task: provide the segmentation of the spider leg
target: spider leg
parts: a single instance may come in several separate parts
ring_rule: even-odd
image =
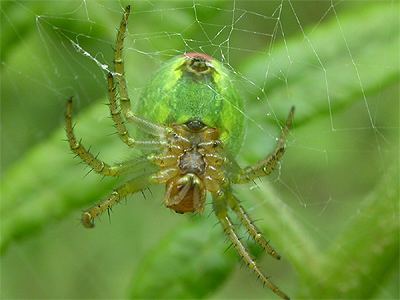
[[[114,56],[114,62],[115,74],[118,81],[119,91],[119,96],[120,104],[123,116],[129,121],[133,123],[137,126],[142,130],[147,133],[158,137],[164,137],[167,132],[166,128],[141,118],[132,112],[130,99],[127,90],[127,86],[125,78],[124,63],[122,56],[123,48],[129,14],[130,14],[130,4],[125,9],[119,28],[116,41]]]
[[[148,185],[148,177],[144,176],[139,177],[134,179],[127,182],[115,189],[106,199],[94,206],[88,209],[82,213],[81,221],[85,228],[94,228],[94,219],[107,210],[109,212],[113,205],[120,202],[123,198],[130,194],[140,191]]]
[[[67,101],[65,118],[66,124],[66,134],[68,139],[69,145],[71,150],[96,172],[102,175],[107,176],[118,176],[122,174],[126,171],[128,167],[123,164],[111,166],[97,158],[97,156],[95,156],[81,144],[81,142],[77,140],[76,136],[75,136],[72,124],[72,97]]]
[[[125,125],[125,122],[122,116],[120,108],[118,106],[116,99],[116,88],[114,82],[114,76],[110,72],[107,77],[108,85],[109,108],[112,119],[113,120],[119,136],[124,143],[130,147],[136,147],[142,149],[158,149],[163,146],[166,142],[158,141],[140,141],[136,140],[130,136],[129,132]]]
[[[235,231],[233,224],[228,215],[227,210],[227,199],[225,193],[222,192],[218,194],[213,194],[213,204],[214,210],[218,219],[222,226],[225,233],[229,238],[237,252],[244,261],[249,268],[254,272],[263,283],[277,295],[283,299],[291,299],[284,293],[262,273],[256,263],[238,237]]]
[[[264,159],[260,161],[253,166],[246,167],[240,171],[238,176],[234,182],[235,183],[246,183],[260,177],[268,175],[275,169],[283,155],[285,151],[285,145],[287,136],[290,129],[292,125],[294,114],[295,108],[292,106],[285,124],[283,128],[274,151],[268,156]]]
[[[281,258],[279,254],[270,246],[267,240],[266,240],[252,221],[244,209],[240,204],[238,199],[232,194],[228,194],[228,203],[230,208],[236,213],[240,220],[242,224],[243,224],[250,235],[265,251],[273,257],[279,260]]]

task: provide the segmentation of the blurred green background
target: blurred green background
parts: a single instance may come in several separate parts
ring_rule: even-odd
[[[125,148],[115,134],[106,108],[106,69],[112,67],[114,36],[125,5],[133,5],[125,47],[126,69],[130,96],[140,102],[140,93],[161,63],[176,54],[196,51],[210,54],[224,62],[235,74],[232,78],[246,101],[247,137],[238,159],[243,166],[255,162],[273,149],[281,125],[291,105],[296,105],[295,122],[281,167],[270,177],[236,189],[239,198],[283,259],[278,262],[260,252],[240,227],[241,236],[257,257],[263,271],[284,291],[294,298],[399,298],[399,9],[398,1],[291,1],[1,1],[1,251],[0,297],[4,299],[29,298],[264,298],[275,298],[239,260],[227,241],[209,207],[203,216],[183,216],[175,214],[162,206],[163,187],[153,187],[115,207],[110,220],[104,215],[93,230],[86,230],[79,223],[80,212],[109,193],[119,180],[104,179],[88,171],[70,152],[64,138],[63,117],[66,98],[74,96],[78,136],[107,162],[117,162],[141,155]],[[138,166],[137,174],[144,173]]]

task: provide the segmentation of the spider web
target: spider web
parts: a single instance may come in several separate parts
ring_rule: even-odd
[[[324,247],[340,231],[341,227],[359,213],[359,202],[377,182],[390,164],[397,150],[398,116],[399,109],[397,87],[385,88],[376,95],[369,96],[366,87],[367,71],[394,68],[390,65],[376,66],[372,60],[369,66],[360,65],[352,47],[352,36],[342,25],[341,12],[360,9],[373,2],[331,1],[232,1],[145,1],[135,2],[129,25],[124,51],[129,92],[132,99],[139,101],[140,95],[152,75],[163,62],[174,56],[189,52],[206,53],[221,61],[235,75],[231,77],[250,109],[242,112],[248,124],[247,138],[239,159],[243,166],[256,161],[273,149],[285,116],[270,94],[276,84],[287,95],[282,101],[287,109],[297,101],[291,89],[295,79],[294,70],[307,66],[318,71],[317,84],[323,87],[325,94],[322,105],[326,111],[291,132],[287,145],[287,151],[278,171],[267,180],[271,181],[292,212]],[[2,99],[2,153],[3,167],[8,167],[32,145],[46,138],[61,122],[65,99],[73,94],[81,110],[106,95],[105,74],[113,68],[112,60],[115,32],[123,11],[123,5],[118,2],[91,2],[83,0],[67,2],[46,9],[47,2],[2,2],[2,19],[14,31],[14,38],[22,48],[29,49],[23,58],[17,48],[2,54]],[[159,209],[155,199],[151,204],[139,206],[143,211],[143,219],[131,221],[128,213],[118,211],[118,219],[125,219],[133,225],[129,230],[123,224],[89,236],[78,228],[70,233],[70,219],[45,233],[40,242],[32,242],[17,248],[5,263],[6,268],[21,260],[24,266],[14,272],[6,282],[7,289],[5,293],[7,297],[26,297],[10,282],[23,280],[27,285],[33,277],[31,297],[78,297],[79,293],[70,295],[69,286],[85,288],[87,297],[122,297],[129,280],[134,262],[124,265],[123,259],[117,259],[114,268],[109,269],[113,259],[104,257],[109,240],[123,246],[128,235],[136,235],[135,226],[145,231],[140,220],[152,218],[151,209]],[[331,71],[312,36],[328,21],[335,25],[346,48],[346,56],[338,61],[344,73],[357,82],[358,101],[344,109],[336,109],[334,85]],[[248,297],[249,289],[254,297],[264,295],[262,290],[239,272],[228,287],[239,281],[249,284],[236,297]],[[65,274],[49,278],[41,264],[56,265],[59,258],[50,253],[63,251]],[[130,253],[143,253],[152,242],[140,246],[131,244],[125,249],[118,252],[118,257],[128,257]],[[84,283],[73,281],[76,270],[85,270],[85,265],[95,268],[93,277],[89,276]],[[302,49],[308,55],[298,57],[291,46],[296,39],[302,41]],[[153,237],[161,236],[170,227],[161,230],[153,224],[145,228]],[[250,214],[257,214],[259,205],[252,204],[251,199],[244,199]],[[122,273],[127,279],[107,284],[107,277]],[[31,15],[30,24],[21,24],[18,13]],[[60,233],[67,234],[71,244],[56,239]],[[112,153],[102,153],[104,160],[117,161]],[[382,295],[389,297],[393,294],[389,287],[382,287]],[[274,264],[267,272],[279,273],[279,266]],[[226,287],[221,293],[221,297],[233,296]],[[86,238],[99,249],[89,248],[91,244],[81,245]],[[30,35],[25,34],[28,26],[36,26]],[[27,251],[38,246],[43,253]],[[261,181],[247,188],[258,189]],[[120,233],[115,236],[115,227],[120,226]],[[277,58],[275,53],[285,53],[284,57]],[[302,116],[301,104],[296,113]],[[301,57],[313,57],[305,62]],[[57,273],[53,266],[49,274]],[[12,138],[19,132],[20,139]],[[98,119],[108,119],[106,114]],[[54,246],[46,244],[54,240]],[[136,203],[127,205],[131,209]]]

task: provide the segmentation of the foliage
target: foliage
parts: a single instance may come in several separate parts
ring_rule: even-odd
[[[2,135],[2,165],[8,166],[1,178],[1,233],[0,246],[3,254],[2,273],[17,268],[18,252],[30,253],[22,256],[45,262],[50,265],[53,260],[63,265],[58,252],[68,242],[67,238],[55,241],[52,232],[74,236],[71,240],[88,250],[75,252],[74,260],[86,262],[81,273],[71,269],[64,276],[78,294],[71,294],[69,285],[50,287],[45,296],[112,297],[129,295],[133,298],[201,298],[213,296],[235,270],[237,259],[234,251],[228,250],[222,233],[212,216],[185,218],[170,214],[158,204],[161,193],[155,188],[152,202],[129,199],[129,212],[124,214],[125,209],[115,208],[112,227],[102,223],[93,232],[81,233],[84,229],[70,228],[72,219],[79,215],[79,209],[108,194],[117,183],[114,179],[99,180],[94,174],[83,178],[85,171],[69,153],[61,120],[65,93],[57,94],[61,101],[51,102],[51,93],[42,90],[29,97],[28,92],[16,93],[13,86],[20,76],[6,67],[15,65],[24,74],[30,74],[24,55],[25,51],[35,51],[39,43],[33,36],[32,20],[18,13],[19,4],[8,3],[1,8],[16,21],[10,23],[16,26],[2,29],[2,83],[2,122],[6,129]],[[256,55],[238,61],[237,69],[259,87],[265,87],[267,91],[256,88],[248,92],[258,97],[260,101],[248,100],[247,113],[252,118],[242,159],[247,163],[259,159],[266,151],[258,146],[261,133],[251,125],[276,126],[276,121],[284,120],[290,105],[296,104],[295,130],[286,155],[291,156],[281,172],[295,172],[298,165],[307,160],[308,167],[296,182],[307,185],[312,168],[329,173],[312,157],[295,156],[296,142],[301,141],[302,132],[316,133],[315,139],[323,140],[327,138],[319,129],[322,121],[326,131],[335,131],[341,112],[354,111],[370,116],[362,123],[371,126],[370,110],[366,111],[366,97],[380,96],[374,101],[379,102],[387,93],[393,98],[392,86],[398,87],[400,68],[398,59],[399,41],[397,3],[367,6],[361,10],[344,11],[310,31],[277,43],[268,57]],[[349,202],[348,215],[340,211],[341,206],[332,206],[329,217],[310,227],[307,213],[298,212],[299,206],[289,204],[285,193],[276,191],[278,187],[268,183],[257,183],[258,188],[238,190],[239,199],[246,200],[245,206],[257,207],[252,213],[261,219],[258,224],[284,259],[273,270],[263,267],[267,274],[278,274],[280,266],[296,275],[297,286],[282,276],[274,281],[291,296],[309,298],[363,298],[398,297],[389,280],[398,275],[399,239],[399,189],[398,152],[389,147],[370,160],[371,168],[362,187],[355,185],[353,191],[341,196]],[[98,86],[85,82],[85,93],[100,98],[89,105],[78,98],[86,108],[77,117],[78,136],[87,137],[106,159],[124,158],[126,150],[115,136],[109,136],[111,122],[105,119],[108,114],[104,96],[96,90]],[[98,269],[99,263],[92,256],[106,257],[107,267],[103,281],[111,282],[103,295],[86,287],[88,268]],[[34,141],[31,136],[18,140],[19,133],[35,125],[39,118],[50,118],[41,128],[45,136]],[[335,234],[331,237],[321,237],[311,229],[325,226],[324,221],[333,224]],[[387,121],[396,120],[396,110],[381,102],[380,107]],[[107,18],[103,9],[96,7],[90,17],[100,23]],[[271,59],[268,72],[274,74],[285,73],[286,82],[275,76],[269,76],[265,83],[265,59]],[[16,296],[9,280],[4,279],[2,297]],[[90,32],[92,36],[108,35],[113,40],[114,31],[104,27]],[[27,96],[26,107],[15,108],[11,96]],[[353,129],[341,148],[353,147],[358,131]],[[80,32],[73,23],[56,20],[58,26]],[[398,143],[398,126],[395,132],[385,134],[390,143]],[[381,130],[372,127],[372,132],[360,142],[379,137]],[[130,83],[140,81],[141,72],[129,71]],[[331,182],[340,184],[341,172],[329,174]],[[170,14],[171,20],[188,17],[178,10]],[[45,72],[50,70],[45,62],[48,56],[37,55]],[[333,153],[332,164],[342,159],[348,164],[349,158]],[[41,89],[33,80],[25,87],[28,91]],[[44,11],[39,2],[32,2],[30,8],[35,11]],[[360,162],[352,161],[348,171],[364,163],[352,151]],[[265,117],[266,106],[276,113],[273,118]],[[60,79],[54,78],[53,86],[66,86],[74,82],[57,83]],[[89,245],[105,250],[107,256],[102,256]],[[110,24],[117,24],[119,13],[114,13]],[[117,270],[110,267],[114,258],[119,262]],[[16,30],[21,36],[15,42],[11,37]],[[21,157],[9,155],[14,146]],[[48,7],[50,14],[63,7]],[[156,27],[162,28],[163,22],[155,18]],[[49,277],[44,271],[36,270],[44,279]],[[102,275],[91,274],[93,282]],[[254,254],[261,259],[263,254],[256,250]],[[137,164],[138,173],[142,172],[143,165]],[[245,272],[245,276],[253,280],[253,274]],[[35,252],[34,247],[40,247],[42,254]],[[233,290],[221,295],[236,295]],[[209,23],[218,15],[209,15]],[[374,163],[382,168],[378,171],[373,168]],[[82,282],[72,282],[77,275]],[[59,128],[49,133],[57,123]],[[86,48],[96,46],[93,41]],[[125,279],[121,281],[119,274],[123,274]]]

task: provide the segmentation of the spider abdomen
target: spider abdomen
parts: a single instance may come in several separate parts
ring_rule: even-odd
[[[243,142],[244,134],[243,100],[239,95],[233,85],[232,74],[218,61],[204,54],[194,53],[187,54],[175,57],[168,61],[158,70],[150,83],[145,90],[141,100],[136,102],[136,112],[152,122],[169,126],[173,124],[184,124],[194,120],[193,126],[204,124],[206,126],[220,129],[220,138],[224,145],[224,149],[233,157],[237,154]]]

